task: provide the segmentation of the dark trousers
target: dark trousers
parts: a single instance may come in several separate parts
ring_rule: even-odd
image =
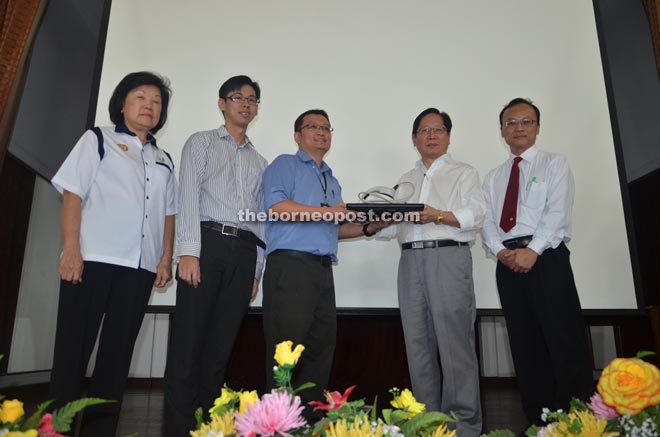
[[[84,262],[83,281],[77,285],[61,280],[54,356],[49,397],[56,400],[51,408],[59,408],[64,404],[80,397],[82,379],[85,373],[91,353],[94,347],[100,324],[104,320],[94,370],[87,392],[87,397],[97,397],[117,401],[113,403],[88,408],[84,413],[81,429],[81,436],[115,436],[123,394],[128,374],[135,341],[140,329],[156,275],[149,271],[95,262]]]
[[[515,273],[498,262],[496,274],[500,298],[506,322],[511,350],[524,410],[530,423],[541,424],[541,410],[545,407],[553,411],[561,408],[567,411],[570,399],[576,397],[586,401],[593,392],[593,379],[585,325],[570,263],[570,252],[562,242],[556,249],[545,250],[529,273]]]
[[[263,318],[266,347],[266,391],[269,392],[274,386],[272,371],[276,344],[290,339],[295,345],[302,344],[305,348],[297,365],[292,378],[292,384],[294,388],[306,382],[314,382],[316,386],[299,393],[304,405],[311,400],[322,400],[324,391],[327,387],[335,349],[337,328],[334,283],[332,269],[330,263],[321,263],[319,257],[301,252],[302,257],[295,257],[275,251],[268,256],[264,277]],[[309,417],[309,408],[304,414]]]
[[[202,247],[200,257],[201,281],[197,289],[179,279],[177,288],[176,305],[172,326],[165,377],[165,436],[178,437],[188,436],[195,426],[195,410],[200,406],[205,414],[220,394],[228,361],[242,322],[248,308],[255,276],[256,258],[256,245],[235,237],[225,236],[214,230],[201,228]]]

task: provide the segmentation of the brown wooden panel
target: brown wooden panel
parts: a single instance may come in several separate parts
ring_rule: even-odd
[[[46,0],[2,0],[0,8],[0,171],[2,171],[8,142],[13,125],[20,94],[28,53],[36,32],[37,25],[45,9]]]
[[[403,335],[399,315],[339,315],[337,343],[329,386],[329,390],[343,390],[352,385],[358,384],[351,398],[356,399],[363,398],[370,403],[378,395],[380,408],[390,400],[389,387],[410,387]],[[266,362],[262,318],[261,314],[249,314],[245,319],[226,372],[226,383],[233,388],[255,389],[262,393],[264,388],[266,367],[270,368],[273,364],[272,358]]]
[[[650,27],[656,56],[656,60],[658,67],[658,71],[660,75],[660,0],[644,0],[644,4],[649,20]]]

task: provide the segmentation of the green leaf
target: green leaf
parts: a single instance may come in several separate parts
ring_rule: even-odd
[[[391,425],[392,423],[392,416],[391,418],[392,410],[390,409],[383,409],[381,413],[382,413],[383,419],[387,425]]]
[[[656,353],[652,351],[640,351],[636,353],[636,358],[641,359],[648,356],[655,355]]]
[[[573,422],[568,422],[569,426],[568,431],[573,434],[578,435],[580,434],[582,430],[582,426],[579,420],[577,418],[572,421]]]
[[[54,411],[53,414],[52,422],[54,430],[60,433],[68,432],[71,428],[70,426],[76,414],[80,411],[89,406],[108,403],[114,403],[114,400],[108,400],[97,398],[81,398],[81,399],[74,401],[68,403],[59,409]]]
[[[311,382],[306,382],[294,390],[293,389],[293,393],[294,395],[299,392],[306,389],[312,388],[316,386],[316,384]]]
[[[587,405],[582,401],[576,398],[573,398],[570,402],[569,412],[580,411],[588,411],[589,409]]]
[[[274,379],[278,387],[288,387],[290,383],[291,379],[291,372],[282,366],[277,366],[273,372]]]
[[[371,422],[375,422],[377,419],[377,406],[378,396],[376,395],[374,399],[374,400],[371,411],[370,420]]]
[[[54,400],[50,400],[45,402],[38,405],[37,409],[34,414],[29,417],[23,424],[22,429],[26,430],[33,429],[37,429],[41,422],[41,419],[46,409]]]
[[[194,417],[195,415],[196,425],[196,430],[200,429],[204,421],[203,415],[203,411],[201,407],[199,407],[195,410]]]
[[[400,426],[401,432],[406,436],[415,436],[425,434],[441,425],[439,424],[456,421],[444,413],[438,412],[427,412],[425,413],[419,413],[407,422]]]
[[[326,435],[325,430],[326,425],[332,422],[332,420],[326,417],[315,423],[313,427],[312,435],[317,436],[315,435],[320,435],[324,436]]]
[[[482,436],[480,437],[516,437],[516,436],[512,431],[508,430],[494,430],[486,434],[482,434]]]
[[[408,414],[406,411],[400,410],[393,410],[391,414],[391,418],[392,422],[391,424],[399,426],[399,427],[408,420]]]
[[[525,435],[529,437],[535,437],[537,436],[540,429],[537,425],[532,425],[525,431]]]

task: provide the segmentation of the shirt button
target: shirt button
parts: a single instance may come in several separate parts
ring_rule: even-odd
[[[145,179],[148,181],[150,181],[150,178]]]
[[[149,198],[149,196],[146,196],[147,201]]]

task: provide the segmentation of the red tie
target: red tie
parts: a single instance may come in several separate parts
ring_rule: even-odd
[[[508,233],[516,224],[519,183],[520,176],[519,163],[522,159],[521,157],[515,157],[513,163],[504,201],[500,223],[501,229]]]

